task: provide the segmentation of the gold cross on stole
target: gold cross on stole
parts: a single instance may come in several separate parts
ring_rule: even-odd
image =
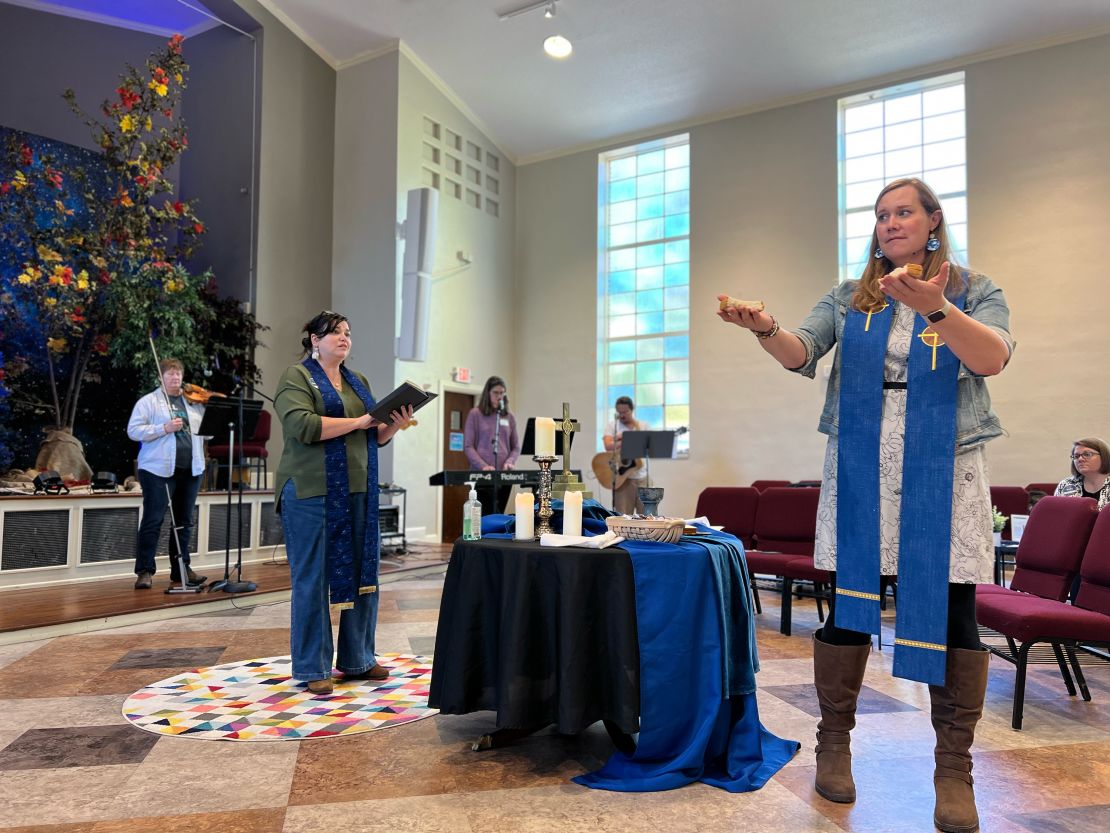
[[[936,360],[937,348],[946,344],[940,338],[938,334],[927,326],[918,336],[924,343],[932,348],[932,355],[931,370],[935,371],[936,367]]]
[[[872,314],[878,314],[887,308],[889,304],[882,302],[877,305],[872,306],[872,308],[867,311],[867,319],[865,325],[865,332],[869,331],[869,328]]]

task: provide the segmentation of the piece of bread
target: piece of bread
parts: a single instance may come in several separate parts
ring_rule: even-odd
[[[756,312],[760,312],[764,310],[765,306],[762,301],[753,301],[743,300],[731,297],[728,297],[720,302],[720,310],[725,311],[729,309],[747,309]]]
[[[911,263],[895,269],[890,273],[894,278],[904,274],[916,279],[920,279],[923,275],[923,268],[920,264]]]

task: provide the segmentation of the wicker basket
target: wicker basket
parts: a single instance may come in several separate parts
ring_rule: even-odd
[[[606,518],[606,523],[609,530],[629,540],[640,541],[653,541],[665,543],[675,543],[681,538],[685,525],[682,519],[655,518],[635,519],[618,516],[611,516]]]

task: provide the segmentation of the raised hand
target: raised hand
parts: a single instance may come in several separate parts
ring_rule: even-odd
[[[881,277],[878,282],[879,289],[885,294],[923,314],[928,314],[943,307],[946,301],[944,293],[949,278],[950,262],[944,261],[937,274],[927,280],[914,278],[901,268]]]
[[[773,326],[773,319],[766,311],[744,306],[728,306],[724,309],[717,309],[717,315],[721,320],[751,330],[765,331]],[[723,303],[729,300],[729,295],[717,295],[718,301]]]

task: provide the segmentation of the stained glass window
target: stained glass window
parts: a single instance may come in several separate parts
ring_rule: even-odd
[[[636,416],[651,429],[675,429],[688,425],[690,408],[689,373],[689,273],[690,197],[689,136],[684,134],[599,155],[598,399],[597,403],[598,447],[613,416],[615,399],[625,395],[634,399]],[[688,433],[675,440],[680,457],[689,453]]]

